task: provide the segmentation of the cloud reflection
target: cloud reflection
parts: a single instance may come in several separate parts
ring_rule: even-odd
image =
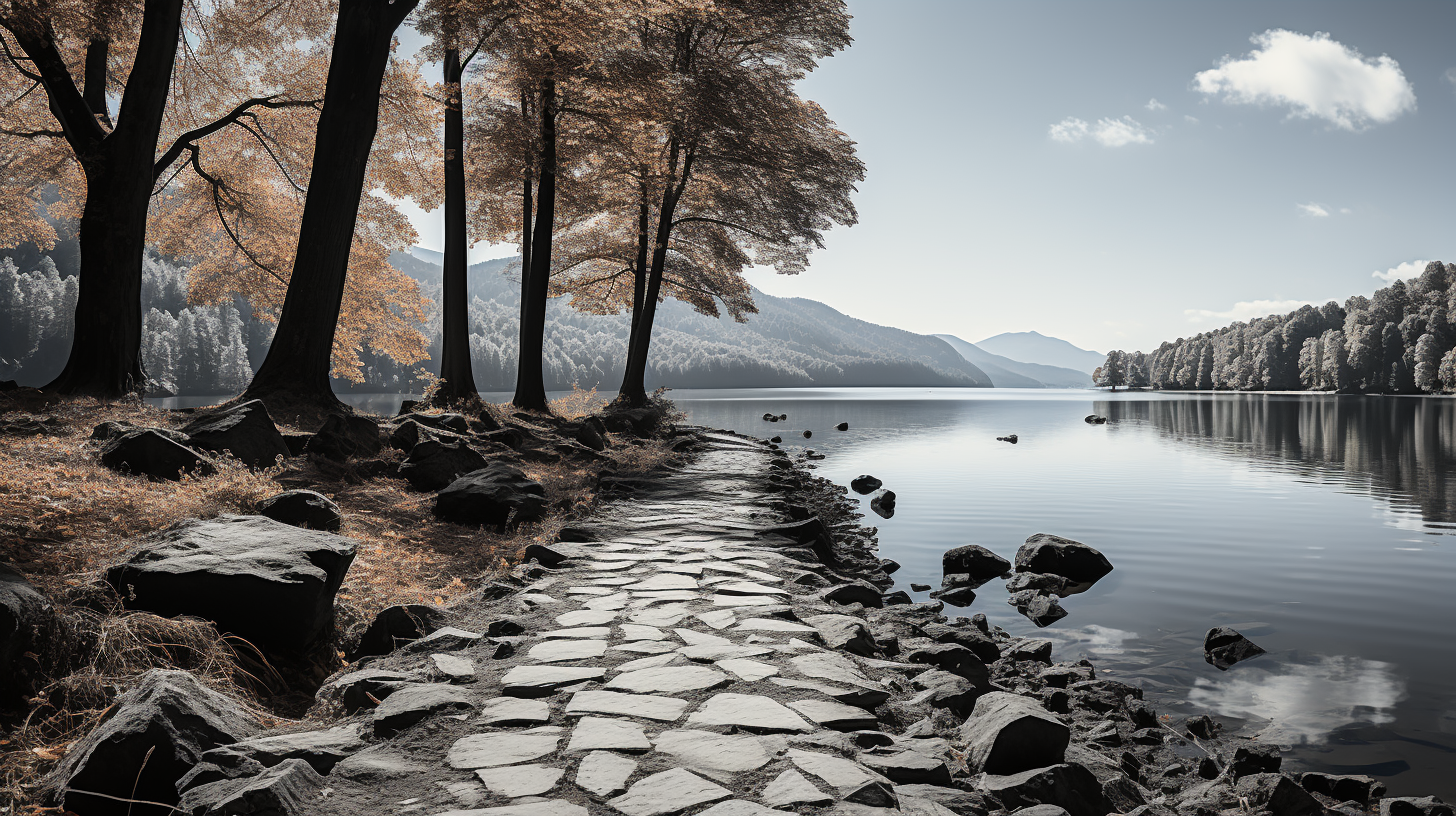
[[[1247,666],[1235,674],[1217,679],[1198,679],[1189,693],[1189,703],[1217,714],[1253,720],[1269,720],[1271,724],[1260,732],[1267,741],[1286,745],[1319,742],[1334,729],[1352,722],[1386,723],[1394,721],[1393,707],[1406,696],[1404,681],[1395,675],[1392,664],[1347,656],[1323,656],[1315,664],[1285,665],[1272,672]]]
[[[1038,633],[1036,637],[1052,641],[1059,651],[1080,647],[1085,652],[1107,655],[1124,653],[1123,642],[1139,638],[1138,633],[1099,625],[1090,625],[1074,629],[1049,629]]]

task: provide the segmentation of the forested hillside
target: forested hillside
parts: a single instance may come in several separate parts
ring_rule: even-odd
[[[888,386],[991,387],[991,378],[941,340],[855,320],[815,301],[777,298],[754,291],[759,311],[743,324],[702,316],[680,301],[669,300],[659,308],[647,378],[649,384],[685,388],[817,386]],[[149,252],[144,263],[143,309],[144,313],[143,360],[154,393],[225,394],[240,391],[266,352],[273,324],[255,319],[244,301],[215,306],[188,305],[185,269]],[[33,268],[21,272],[9,258],[0,261],[0,376],[33,385],[44,382],[64,365],[76,294],[76,278],[58,270],[52,257],[40,256]],[[599,316],[575,312],[564,297],[549,304],[544,365],[547,389],[562,390],[573,387],[615,389],[621,378],[627,351],[629,316]],[[469,301],[471,355],[477,387],[485,391],[511,390],[515,385],[520,287],[509,258],[475,265],[470,272]],[[363,383],[334,380],[335,390],[365,392],[418,392],[425,386],[422,371],[434,371],[441,349],[441,322],[436,309],[421,329],[429,340],[430,361],[408,368],[364,348]],[[439,303],[441,273],[438,265],[398,252],[390,262],[418,281],[425,296]]]
[[[1175,390],[1299,390],[1399,394],[1456,392],[1456,281],[1456,265],[1431,262],[1419,277],[1380,289],[1371,297],[1353,296],[1342,305],[1332,301],[1320,307],[1306,306],[1284,315],[1273,315],[1164,343],[1151,353],[1111,351],[1097,375],[1099,384]]]

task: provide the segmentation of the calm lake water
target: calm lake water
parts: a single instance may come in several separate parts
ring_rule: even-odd
[[[788,448],[823,452],[816,473],[844,485],[860,473],[874,474],[899,495],[895,516],[883,521],[862,497],[865,522],[879,528],[881,555],[901,561],[897,588],[940,583],[942,551],[967,543],[980,543],[1010,560],[1028,535],[1044,531],[1086,542],[1106,554],[1116,569],[1089,591],[1064,600],[1069,616],[1040,631],[1008,606],[1002,582],[986,584],[962,614],[981,612],[1014,634],[1052,639],[1059,659],[1091,658],[1107,676],[1140,686],[1160,709],[1175,716],[1212,711],[1239,731],[1286,747],[1286,769],[1369,774],[1385,781],[1393,795],[1434,795],[1456,802],[1456,508],[1456,401],[1430,398],[1180,394],[1000,389],[766,389],[671,392],[693,422],[763,437],[782,435]],[[1232,625],[1270,652],[1222,673],[1202,660],[1202,635],[1217,625]],[[399,395],[349,398],[379,414],[395,411]],[[1111,418],[1105,426],[1083,423],[1091,412]],[[788,422],[764,423],[765,413],[788,414]],[[1016,446],[995,438],[1018,433]]]

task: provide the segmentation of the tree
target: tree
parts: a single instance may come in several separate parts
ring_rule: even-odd
[[[340,0],[322,111],[318,119],[306,201],[303,208],[292,273],[270,350],[244,396],[279,401],[288,400],[323,408],[339,406],[328,381],[340,311],[344,299],[351,251],[355,245],[355,228],[371,151],[380,116],[381,86],[388,68],[395,29],[415,7],[418,0]]]
[[[1120,350],[1111,350],[1108,354],[1104,364],[1093,371],[1093,380],[1096,385],[1110,387],[1113,392],[1119,387],[1126,384],[1126,353]]]

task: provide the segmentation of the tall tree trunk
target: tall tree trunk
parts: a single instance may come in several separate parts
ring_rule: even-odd
[[[342,302],[348,263],[368,159],[377,127],[382,80],[390,55],[394,31],[416,5],[418,0],[341,0],[322,110],[316,130],[315,150],[292,274],[274,338],[263,363],[246,392],[245,398],[286,399],[327,409],[339,406],[328,382],[334,339]]]
[[[556,150],[556,99],[554,78],[549,75],[541,81],[539,178],[537,184],[536,207],[530,250],[531,254],[529,272],[524,274],[521,305],[518,374],[513,403],[516,407],[529,410],[548,411],[549,407],[545,393],[543,366],[545,319],[550,275],[555,196]]]
[[[77,233],[81,259],[74,334],[66,367],[45,389],[60,393],[114,397],[135,391],[145,382],[140,357],[142,322],[140,298],[147,215],[154,182],[153,165],[179,40],[183,0],[156,0],[146,3],[136,55],[121,101],[116,129],[98,139],[95,115],[105,113],[105,45],[88,47],[84,95],[80,99],[62,63],[53,65],[54,43],[49,33],[18,39],[44,75],[54,111],[75,151],[87,179],[87,197]],[[100,96],[100,110],[92,110],[87,102]],[[83,116],[93,117],[90,122],[76,121]]]
[[[639,327],[643,301],[647,285],[648,245],[648,232],[650,225],[650,203],[646,168],[642,167],[639,189],[638,245],[633,274],[634,285],[631,318],[631,325],[627,347],[629,356],[632,349],[635,345]]]
[[[446,106],[444,128],[445,223],[443,271],[443,345],[440,367],[441,386],[436,395],[447,402],[478,399],[478,393],[473,376],[469,341],[467,244],[462,101],[463,67],[458,50],[449,49],[444,56],[444,82],[454,88]]]
[[[679,140],[674,136],[670,146],[667,179],[665,183],[646,289],[641,302],[640,315],[629,353],[619,399],[634,407],[647,403],[645,388],[645,368],[650,346],[652,328],[660,292],[675,209],[690,176],[693,156],[690,150],[683,164],[681,179],[676,179],[680,148]]]

